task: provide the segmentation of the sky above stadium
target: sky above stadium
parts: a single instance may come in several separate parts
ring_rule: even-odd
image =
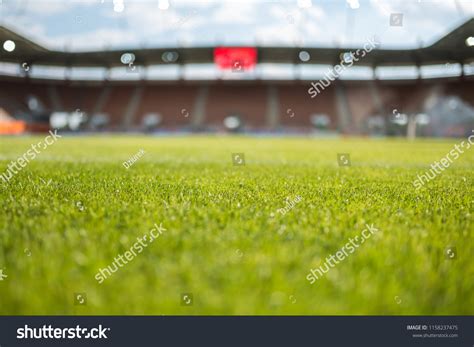
[[[252,0],[218,1],[161,0],[0,0],[0,23],[50,48],[73,50],[87,50],[108,48],[213,45],[263,45],[354,46],[366,42],[369,37],[377,36],[383,47],[411,47],[430,44],[451,30],[474,16],[474,0],[291,0],[272,1]],[[396,14],[398,23],[390,23],[392,14]]]

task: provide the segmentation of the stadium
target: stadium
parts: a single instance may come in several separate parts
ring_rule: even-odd
[[[472,89],[473,78],[465,73],[472,62],[472,36],[474,20],[470,20],[430,45],[419,49],[398,50],[378,49],[356,62],[350,60],[359,47],[332,48],[244,47],[206,47],[150,49],[70,53],[51,51],[5,28],[1,28],[1,42],[13,42],[16,48],[11,52],[3,52],[2,61],[18,64],[22,76],[14,76],[2,79],[2,108],[9,114],[25,122],[24,131],[44,131],[57,124],[70,131],[179,131],[308,132],[316,129],[357,135],[378,134],[390,135],[399,134],[408,124],[408,119],[428,114],[434,120],[429,126],[419,117],[425,127],[419,131],[426,136],[464,136],[473,128]],[[370,67],[374,76],[378,66],[412,66],[419,70],[421,66],[456,64],[461,67],[459,76],[440,78],[385,81],[380,79],[343,81],[338,79],[314,101],[307,81],[299,77],[300,65],[316,63],[336,66],[341,60],[351,64]],[[260,78],[254,73],[248,78],[219,78],[212,80],[189,81],[178,75],[178,80],[155,81],[147,76],[148,67],[162,64],[178,66],[178,74],[192,64],[213,64],[234,74],[245,74],[257,64],[293,64],[293,77],[278,81]],[[97,67],[103,70],[104,80],[94,81],[74,80],[68,77],[76,67]],[[64,76],[59,79],[32,78],[29,73],[37,66],[60,66],[64,64]],[[108,80],[111,69],[118,67],[138,77],[132,81]],[[453,118],[441,113],[442,104],[460,111]]]
[[[284,8],[276,35],[310,19],[311,12],[327,18],[342,16],[350,37],[351,27],[368,19],[363,8],[381,8],[380,21],[353,41],[315,44],[299,37],[288,44],[254,39],[239,44],[222,39],[194,43],[166,40],[167,31],[153,43],[94,44],[93,22],[88,11],[104,11],[104,22],[125,18],[128,12],[144,18],[153,10],[160,25],[169,23],[171,32],[180,32],[196,18],[206,23],[203,11],[222,5],[195,5],[191,2],[87,1],[68,4],[59,13],[57,1],[42,1],[43,10],[67,15],[93,48],[77,49],[55,45],[51,29],[44,30],[48,45],[13,23],[49,23],[46,15],[28,18],[36,4],[3,0],[0,4],[0,191],[2,206],[0,222],[0,269],[9,277],[0,278],[0,314],[119,314],[222,315],[473,314],[474,267],[472,262],[474,157],[472,152],[474,121],[474,9],[471,1],[452,1],[453,12],[461,16],[417,44],[393,47],[383,37],[403,28],[403,21],[443,16],[434,1],[345,1],[245,2],[251,12],[259,6],[268,15]],[[234,2],[225,12],[230,19],[239,5]],[[177,15],[167,23],[165,11],[176,11]],[[160,230],[159,237],[152,233],[153,227]],[[355,246],[353,237],[362,237]]]

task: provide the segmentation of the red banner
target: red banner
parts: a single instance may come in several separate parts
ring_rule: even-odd
[[[236,71],[245,71],[253,69],[255,67],[257,60],[257,52],[256,48],[250,47],[218,47],[214,49],[214,61],[217,66],[221,69]]]

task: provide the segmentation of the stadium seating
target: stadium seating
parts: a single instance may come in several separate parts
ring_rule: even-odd
[[[140,127],[146,114],[159,114],[162,118],[161,126],[167,129],[174,129],[189,126],[192,117],[194,105],[197,94],[198,87],[187,85],[180,86],[172,85],[147,85],[142,95],[140,104],[136,112],[134,124],[135,127]]]
[[[474,86],[473,79],[388,81],[336,81],[313,99],[308,93],[309,82],[288,81],[270,82],[243,81],[233,82],[156,82],[152,84],[123,82],[92,82],[68,83],[63,81],[12,79],[0,81],[0,106],[14,116],[32,112],[28,104],[29,98],[34,97],[38,102],[36,113],[47,112],[72,112],[79,110],[91,117],[98,114],[105,115],[110,119],[105,130],[144,130],[144,116],[154,114],[160,119],[159,128],[167,130],[189,129],[193,127],[210,130],[224,130],[224,119],[229,116],[238,116],[242,121],[245,130],[251,131],[285,129],[306,132],[313,128],[312,120],[315,116],[329,119],[328,129],[345,131],[349,133],[362,134],[367,133],[367,121],[372,117],[381,117],[386,120],[397,113],[417,114],[425,111],[428,98],[455,95],[474,108],[474,96],[471,91]],[[271,108],[272,97],[276,102],[276,106]],[[276,118],[272,123],[271,112]],[[347,104],[346,111],[343,104]]]
[[[330,120],[329,129],[336,129],[338,124],[335,93],[333,86],[330,86],[314,98],[311,98],[308,92],[309,83],[303,85],[293,84],[282,85],[278,86],[278,93],[280,108],[280,123],[282,127],[310,129],[312,127],[310,119],[311,115],[319,114],[328,116]]]
[[[256,84],[252,85],[244,84],[229,85],[229,84],[210,85],[207,104],[205,115],[205,122],[212,127],[222,127],[224,118],[230,116],[236,116],[240,117],[245,128],[250,130],[254,130],[265,127],[266,123],[266,110],[267,100],[266,102],[267,89],[262,85]]]

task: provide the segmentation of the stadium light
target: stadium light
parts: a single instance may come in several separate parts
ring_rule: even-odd
[[[467,38],[465,42],[468,47],[470,47],[474,46],[474,37],[472,36],[471,36]]]
[[[179,55],[177,52],[173,51],[167,51],[163,53],[161,57],[163,62],[168,63],[173,63],[177,61],[179,57]]]
[[[300,61],[304,62],[308,62],[310,59],[311,58],[309,53],[306,51],[300,51],[299,53],[299,57]]]
[[[235,132],[239,130],[242,126],[242,122],[239,116],[229,116],[224,119],[224,124],[225,128],[229,131]]]
[[[345,52],[340,54],[340,60],[347,64],[351,63],[352,62],[354,57],[352,52]]]
[[[330,118],[325,114],[314,114],[310,116],[310,121],[314,128],[321,130],[327,130],[330,124]]]
[[[142,121],[142,125],[145,129],[147,131],[152,131],[158,127],[161,123],[162,121],[162,117],[160,114],[156,113],[149,113],[144,116],[144,117]]]
[[[123,64],[129,64],[134,62],[135,60],[135,55],[132,53],[125,53],[123,54],[122,54],[120,59]]]
[[[87,123],[87,115],[83,112],[78,109],[74,112],[69,113],[68,123],[70,130],[75,131],[79,130],[83,124]]]
[[[67,127],[69,114],[66,112],[53,112],[50,117],[50,124],[51,128],[55,129],[59,129],[59,130],[64,128]]]
[[[14,51],[16,46],[14,42],[15,41],[10,40],[6,40],[3,45],[4,50],[8,52],[12,52]]]
[[[28,95],[27,100],[27,104],[30,111],[35,112],[39,111],[40,107],[40,104],[38,98],[33,95]]]

